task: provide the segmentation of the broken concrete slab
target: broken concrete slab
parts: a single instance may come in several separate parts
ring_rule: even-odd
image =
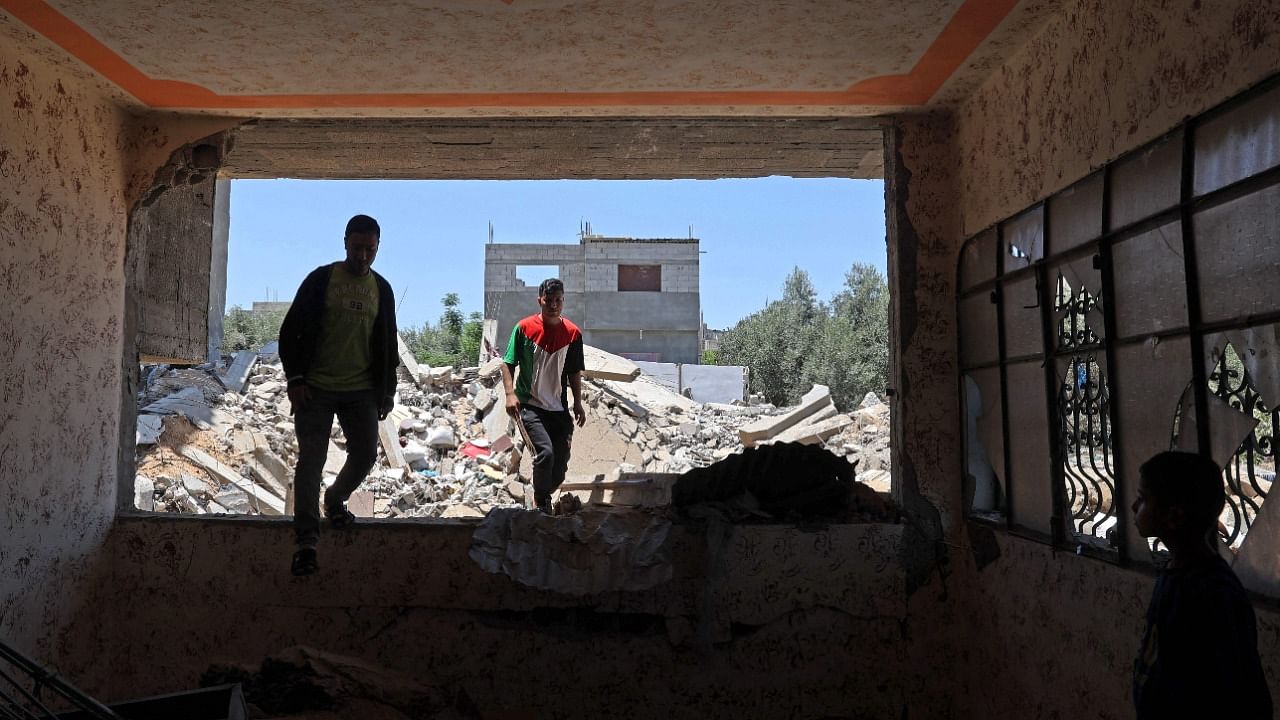
[[[788,429],[764,442],[798,442],[804,444],[817,444],[835,435],[853,423],[854,419],[849,414],[838,414],[833,404],[810,417],[811,422],[806,422]]]
[[[403,468],[406,464],[400,443],[396,422],[389,416],[378,423],[379,438],[388,463],[393,468]]]
[[[230,391],[243,394],[245,390],[252,368],[258,357],[258,353],[246,349],[236,353],[231,364],[222,378],[223,385]]]
[[[139,414],[137,418],[137,427],[135,437],[135,444],[140,446],[143,445],[152,445],[156,443],[163,432],[164,426],[164,420],[162,416],[158,415],[143,415]]]
[[[480,366],[478,373],[478,377],[491,380],[499,377],[501,372],[501,368],[504,363],[502,356],[498,356],[491,359]]]
[[[744,446],[750,448],[761,440],[773,437],[794,426],[832,404],[829,388],[824,385],[814,385],[812,389],[801,398],[801,402],[794,408],[785,414],[761,418],[739,430],[739,436]]]
[[[250,473],[259,484],[282,500],[286,499],[291,478],[286,474],[282,476],[276,475],[267,464],[255,457],[249,459],[247,463]]]
[[[182,445],[177,448],[177,452],[209,472],[221,482],[230,484],[248,494],[252,500],[254,508],[264,514],[281,515],[285,514],[285,502],[244,478],[211,455],[199,448],[189,445]]]
[[[592,379],[632,383],[641,373],[641,369],[634,363],[627,359],[588,345],[584,345],[584,367],[583,376]]]
[[[415,357],[401,336],[397,334],[398,353],[401,366],[411,378],[415,386],[421,386],[420,369]]]
[[[154,506],[155,484],[150,478],[142,475],[136,475],[134,483],[134,506],[137,510],[148,511],[154,511]]]
[[[162,399],[149,404],[140,409],[141,413],[164,415],[182,415],[202,429],[224,432],[235,425],[234,417],[219,409],[212,407],[199,387],[192,386],[185,388]]]
[[[369,518],[374,517],[374,509],[376,497],[373,492],[366,490],[355,490],[348,499],[347,504],[348,510],[357,517]]]

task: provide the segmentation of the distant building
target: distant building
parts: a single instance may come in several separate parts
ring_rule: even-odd
[[[250,312],[256,315],[277,312],[284,312],[288,310],[292,302],[284,301],[253,301]]]
[[[560,277],[566,285],[565,315],[582,328],[586,343],[631,359],[696,364],[700,356],[699,240],[695,238],[667,239],[638,239],[591,235],[588,229],[577,244],[487,244],[485,255],[485,318],[496,321],[495,351],[503,352],[515,322],[536,311],[537,284],[527,285],[517,277],[517,269],[540,265],[546,269],[542,277]]]
[[[700,351],[713,350],[719,350],[720,346],[721,340],[726,331],[708,328],[704,321],[701,325],[700,338]]]

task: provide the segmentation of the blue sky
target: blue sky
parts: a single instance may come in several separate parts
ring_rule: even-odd
[[[382,243],[373,267],[386,277],[396,291],[401,326],[438,320],[444,294],[458,292],[464,312],[482,310],[484,246],[492,222],[495,242],[575,243],[583,220],[599,235],[635,237],[688,237],[690,224],[701,243],[701,303],[707,324],[724,329],[779,296],[785,276],[797,265],[808,271],[823,300],[841,288],[844,274],[855,261],[875,265],[884,273],[886,258],[882,181],[773,178],[752,179],[639,181],[565,180],[543,181],[366,181],[234,180],[232,186],[226,305],[248,307],[254,300],[289,300],[308,271],[344,256],[342,233],[348,217],[361,212],[377,218],[382,228]],[[536,311],[536,298],[530,297],[530,312]]]

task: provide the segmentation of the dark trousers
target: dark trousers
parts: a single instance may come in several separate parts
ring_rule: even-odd
[[[295,412],[295,423],[299,452],[295,475],[295,501],[294,524],[299,545],[314,546],[318,538],[320,525],[319,498],[323,469],[327,459],[331,431],[335,414],[345,436],[347,458],[334,484],[325,494],[324,502],[327,507],[342,505],[358,487],[376,462],[378,435],[377,402],[373,390],[342,392],[325,391],[311,387],[308,406]]]
[[[573,421],[568,411],[551,411],[527,405],[521,405],[521,418],[534,448],[533,467],[533,479],[535,502],[550,499],[552,494],[564,481],[569,460],[573,430]]]

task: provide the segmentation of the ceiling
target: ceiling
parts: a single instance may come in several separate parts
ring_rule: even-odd
[[[466,115],[875,115],[946,103],[971,91],[997,61],[1029,39],[1055,0],[515,0],[166,0],[0,0],[0,8],[150,108],[254,116]]]

